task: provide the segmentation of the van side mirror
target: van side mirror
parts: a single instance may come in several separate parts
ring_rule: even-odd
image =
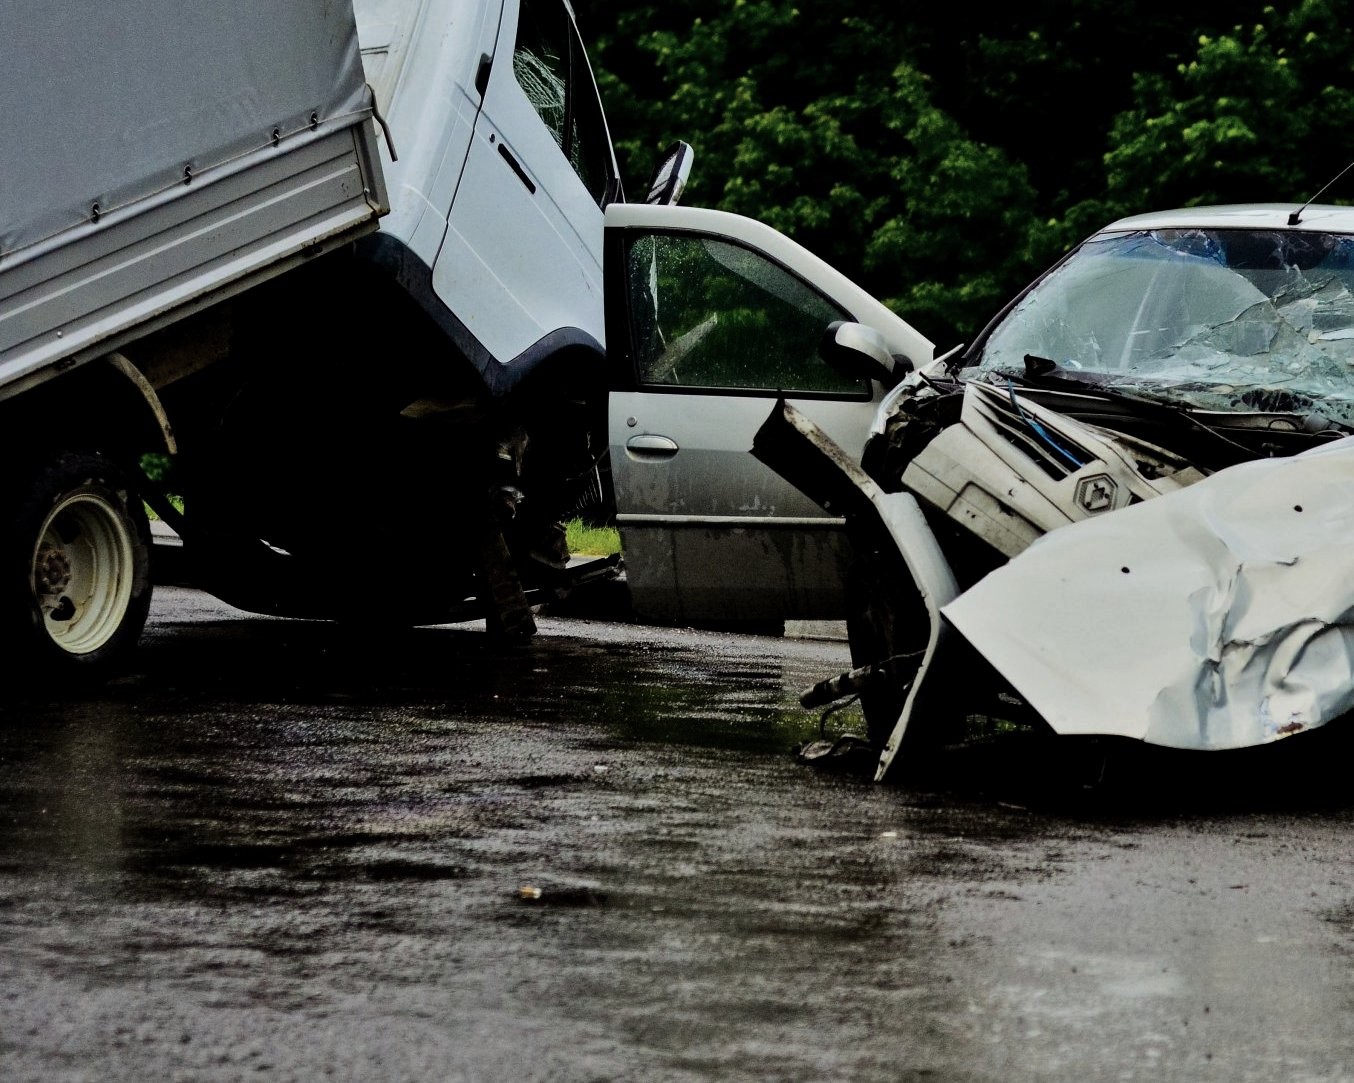
[[[836,321],[828,326],[819,344],[819,355],[833,370],[851,379],[867,379],[877,381],[886,387],[892,387],[913,368],[909,358],[891,354],[882,335],[873,328],[859,323]]]
[[[687,183],[694,160],[694,151],[689,144],[679,141],[671,145],[663,154],[653,172],[649,185],[649,190],[644,202],[650,205],[674,205],[678,203]]]

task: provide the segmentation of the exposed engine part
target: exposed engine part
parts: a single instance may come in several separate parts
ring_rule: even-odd
[[[1169,452],[1138,439],[1080,422],[1021,398],[1012,386],[1004,389],[981,383],[968,383],[964,389],[959,422],[933,435],[902,472],[901,485],[1008,557],[1016,555],[1043,534],[1059,526],[1170,492],[1201,480],[1204,474]]]

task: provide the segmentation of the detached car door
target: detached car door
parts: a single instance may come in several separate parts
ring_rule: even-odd
[[[922,365],[932,357],[932,344],[854,284],[787,238],[759,222],[714,210],[617,204],[606,210],[605,266],[608,354],[613,369],[609,424],[610,464],[628,583],[636,612],[647,619],[705,623],[841,618],[844,614],[843,578],[850,559],[842,524],[750,455],[753,436],[779,398],[787,398],[851,454],[862,449],[882,388],[832,371],[816,352],[826,326],[839,319],[864,323],[880,331],[891,351]]]

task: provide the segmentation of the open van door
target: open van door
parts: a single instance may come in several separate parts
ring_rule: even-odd
[[[817,354],[827,325],[844,319],[879,330],[889,350],[918,364],[931,360],[933,345],[876,300],[794,242],[762,223],[726,213],[693,208],[625,204],[606,209],[605,266],[608,354],[613,378],[609,417],[611,471],[628,583],[636,613],[646,619],[697,623],[773,621],[786,618],[833,619],[844,617],[844,575],[850,559],[841,519],[831,516],[750,455],[753,436],[779,398],[786,398],[844,448],[861,449],[883,388],[867,379],[846,377]]]

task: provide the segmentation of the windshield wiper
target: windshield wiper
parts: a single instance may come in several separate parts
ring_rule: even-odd
[[[1116,386],[1117,375],[1096,371],[1068,370],[1051,359],[1027,353],[1024,358],[1024,372],[1017,374],[1004,369],[993,370],[1009,381],[1013,379],[1026,386],[1036,386],[1056,391],[1063,390],[1081,394],[1092,393],[1127,402],[1173,408],[1174,404],[1166,399],[1155,396],[1148,392],[1130,392]]]

